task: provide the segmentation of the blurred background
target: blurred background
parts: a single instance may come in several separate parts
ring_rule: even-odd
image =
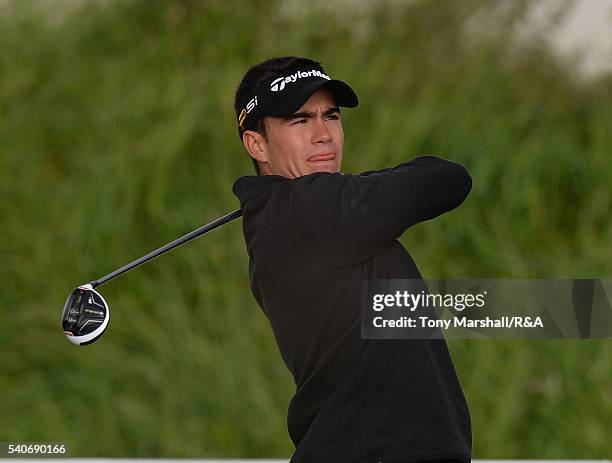
[[[322,61],[330,75],[348,81],[360,96],[360,108],[343,112],[345,136],[344,172],[355,172],[392,166],[424,153],[462,162],[471,172],[474,187],[467,201],[456,211],[409,229],[401,239],[426,278],[610,278],[612,271],[612,61],[610,1],[398,0],[363,1],[237,0],[201,1],[109,0],[35,1],[1,0],[0,5],[0,309],[0,442],[63,442],[79,457],[290,457],[293,447],[286,431],[286,410],[295,387],[276,347],[269,324],[249,292],[246,253],[240,219],[105,285],[102,291],[112,310],[110,327],[98,343],[78,349],[67,342],[60,327],[61,309],[70,291],[240,206],[230,187],[240,175],[253,175],[252,165],[237,136],[232,106],[234,90],[249,66],[273,56],[302,55]],[[535,341],[452,340],[448,344],[472,413],[475,458],[603,458],[612,456],[612,352],[609,340]]]

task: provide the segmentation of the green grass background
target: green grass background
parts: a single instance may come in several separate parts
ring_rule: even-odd
[[[583,83],[572,65],[555,59],[540,40],[518,45],[509,38],[530,2],[452,0],[356,2],[242,1],[9,1],[0,2],[0,252],[0,441],[65,442],[75,457],[288,457],[293,449],[286,430],[286,408],[294,387],[275,345],[270,327],[248,290],[247,261],[240,219],[105,285],[102,290],[112,309],[112,322],[101,342],[77,349],[65,340],[60,327],[61,308],[70,291],[240,206],[230,189],[235,178],[253,171],[237,136],[232,106],[234,90],[247,67],[264,59],[292,53],[321,59],[330,75],[348,80],[360,96],[360,108],[344,112],[345,143],[344,170],[351,172],[388,167],[422,154],[434,154],[464,163],[473,176],[473,192],[459,210],[408,230],[401,238],[426,277],[609,278],[612,272],[612,75]],[[612,456],[612,353],[609,341],[471,341],[448,341],[473,416],[474,458],[603,458]],[[503,19],[491,25],[485,35],[465,35],[476,9],[501,11]]]

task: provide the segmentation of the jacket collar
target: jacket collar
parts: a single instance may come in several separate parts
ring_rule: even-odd
[[[277,175],[250,175],[248,176],[240,176],[234,183],[232,188],[233,194],[239,198],[241,205],[243,205],[250,200],[259,196],[274,184],[279,182],[292,180],[289,178]]]

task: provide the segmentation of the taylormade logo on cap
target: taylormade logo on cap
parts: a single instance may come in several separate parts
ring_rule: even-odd
[[[271,82],[270,90],[274,92],[281,91],[285,89],[286,84],[295,83],[299,79],[309,77],[320,77],[329,80],[331,80],[329,76],[325,74],[318,70],[314,70],[307,71],[298,71],[290,76],[282,77],[278,78]]]

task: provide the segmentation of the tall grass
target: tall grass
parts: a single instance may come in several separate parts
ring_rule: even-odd
[[[230,189],[237,176],[251,174],[252,167],[235,133],[232,99],[237,83],[249,65],[275,55],[294,54],[320,58],[331,75],[348,80],[360,95],[360,108],[344,111],[346,172],[384,168],[423,154],[435,154],[464,163],[473,175],[474,187],[469,199],[456,211],[407,231],[401,239],[426,277],[610,277],[612,270],[612,157],[612,79],[581,83],[541,45],[519,46],[509,40],[513,25],[524,10],[516,8],[493,35],[466,38],[463,27],[476,9],[494,2],[452,0],[331,4],[313,1],[308,9],[293,1],[181,1],[2,2],[0,18],[0,181],[1,213],[0,441],[66,442],[73,456],[144,457],[287,457],[293,450],[286,432],[286,409],[294,387],[280,357],[269,326],[248,290],[247,259],[239,220],[105,285],[104,294],[111,306],[111,326],[100,343],[76,349],[64,341],[59,324],[60,310],[69,291],[239,206]],[[449,341],[449,345],[472,412],[475,458],[603,458],[612,455],[612,355],[608,341]]]

